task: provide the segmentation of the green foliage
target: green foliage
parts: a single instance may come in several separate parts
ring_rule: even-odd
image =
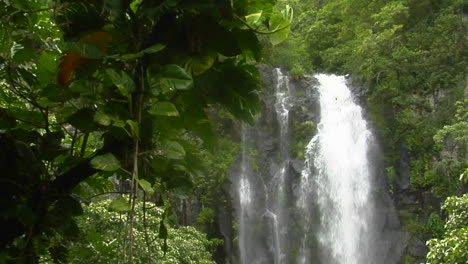
[[[302,76],[307,73],[306,72],[302,66],[298,64],[295,64],[291,70],[290,69],[290,74],[294,76]]]
[[[195,189],[195,193],[200,200],[202,205],[214,208],[217,202],[223,202],[223,186],[227,180],[227,173],[231,163],[235,160],[240,148],[239,144],[227,138],[221,138],[216,149],[212,152],[205,151],[200,153],[207,169],[206,172],[194,181]]]
[[[309,11],[304,13],[303,21],[309,21],[307,29],[298,28],[307,36],[297,43],[294,52],[301,49],[301,44],[307,45],[305,56],[312,64],[311,68],[323,71],[345,74],[350,73],[355,83],[364,85],[369,88],[366,97],[370,114],[384,140],[387,165],[398,169],[399,155],[402,149],[407,149],[411,158],[411,186],[414,190],[431,189],[441,198],[454,194],[458,184],[453,178],[466,162],[466,146],[459,141],[467,141],[461,136],[456,136],[451,132],[467,130],[461,122],[449,118],[457,107],[454,103],[464,96],[466,60],[464,29],[467,21],[462,16],[467,4],[459,1],[446,1],[439,3],[432,1],[379,1],[336,0],[332,1],[304,1]],[[450,134],[452,143],[456,138],[461,150],[461,155],[454,158],[444,157],[448,152],[439,154],[440,148],[435,143],[440,137],[435,136],[441,128],[440,133]]]
[[[444,224],[443,222],[437,214],[433,212],[433,213],[430,214],[425,227],[425,231],[428,233],[432,234],[432,237],[438,239],[442,238],[444,233]]]
[[[457,179],[458,173],[468,166],[468,151],[468,137],[466,131],[468,131],[468,100],[463,101],[458,101],[455,103],[456,111],[450,126],[446,125],[442,128],[437,130],[433,138],[439,155],[437,160],[431,164],[431,169],[425,173],[425,180],[434,185],[434,189],[436,194],[443,197],[456,191],[460,186],[460,181]]]
[[[286,37],[292,15],[290,8],[283,13],[273,10],[275,0],[221,2],[205,1],[153,1],[15,0],[0,2],[0,133],[1,145],[0,166],[8,174],[1,182],[2,209],[0,223],[8,232],[0,239],[1,255],[9,258],[7,263],[38,263],[38,256],[50,255],[55,262],[63,262],[67,255],[66,247],[78,230],[73,218],[78,212],[69,197],[83,200],[100,192],[112,191],[108,178],[131,182],[131,205],[141,193],[135,189],[142,188],[147,195],[154,192],[167,202],[168,192],[182,199],[192,194],[194,185],[201,185],[201,154],[207,147],[214,148],[215,140],[207,110],[214,106],[228,110],[233,117],[250,122],[260,109],[258,94],[261,82],[257,69],[247,63],[262,60],[261,47],[256,33],[270,35],[275,43]],[[124,200],[113,204],[113,210],[128,212],[128,222],[135,224],[133,209],[124,206]],[[206,186],[219,188],[223,178],[221,172]],[[159,226],[163,238],[172,233],[164,223]],[[258,20],[246,22],[246,17],[260,11],[262,15]],[[132,229],[127,229],[129,244],[133,243]],[[125,249],[131,262],[133,250],[129,247]],[[164,214],[160,222],[165,223],[170,214]],[[164,244],[158,250],[157,254],[162,254],[165,248]],[[250,23],[261,23],[254,29]],[[100,245],[103,250],[111,245]]]
[[[405,255],[403,262],[405,264],[412,264],[416,263],[417,260],[412,256],[408,255]]]
[[[148,113],[155,115],[168,116],[179,116],[179,113],[175,105],[169,102],[158,102],[154,104],[153,104],[149,110],[148,109]]]
[[[447,214],[447,220],[445,224],[445,232],[443,236],[444,237],[432,239],[427,242],[429,249],[426,262],[428,264],[434,264],[443,263],[452,264],[464,263],[468,257],[468,194],[466,194],[461,197],[456,197],[454,196],[447,198],[442,208]]]
[[[91,161],[91,165],[93,168],[105,171],[114,171],[119,169],[120,167],[120,163],[115,157],[115,156],[110,153],[107,153],[107,154],[94,157]]]
[[[215,212],[213,209],[206,207],[200,211],[200,212],[196,220],[197,225],[200,226],[200,229],[211,228],[212,228],[215,220]]]
[[[316,132],[316,125],[311,121],[306,121],[302,123],[295,121],[293,125],[292,134],[292,140],[290,146],[290,151],[293,158],[305,160],[304,154],[305,155],[304,151],[305,151],[307,145],[312,138],[312,137]]]
[[[154,230],[158,230],[164,213],[164,208],[156,207],[146,203],[147,209],[143,212],[143,203],[136,203],[135,239],[134,244],[135,256],[134,263],[147,263],[152,257],[152,263],[175,264],[195,263],[212,264],[211,255],[212,250],[216,248],[218,241],[213,242],[206,239],[205,235],[197,231],[192,227],[186,227],[174,228],[167,224],[167,243],[168,249],[165,255],[162,250],[164,242]],[[124,230],[129,228],[122,214],[122,210],[115,210],[115,202],[120,200],[104,200],[84,206],[85,213],[77,219],[81,231],[79,239],[68,246],[70,253],[70,262],[75,263],[117,263],[125,258],[125,248],[129,246]],[[128,201],[122,204],[128,206]]]
[[[402,225],[402,229],[405,231],[409,232],[412,234],[422,234],[423,228],[420,223],[419,218],[419,216],[414,214],[402,211],[400,211],[400,220]]]
[[[308,26],[313,23],[313,9],[310,7],[313,5],[312,1],[300,1],[282,0],[277,3],[276,9],[280,9],[286,6],[294,10],[295,17],[291,24],[289,36],[286,40],[276,45],[272,45],[266,38],[261,39],[264,47],[265,47],[265,62],[271,65],[279,67],[279,66],[288,68],[291,70],[295,68],[293,72],[300,71],[297,73],[291,73],[301,75],[307,71],[311,71],[312,67],[309,57],[309,53],[306,42]]]
[[[386,170],[387,179],[389,186],[390,189],[389,190],[392,195],[394,192],[394,188],[396,177],[396,173],[394,167],[387,167]]]

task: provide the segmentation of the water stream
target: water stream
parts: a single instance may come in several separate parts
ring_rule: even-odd
[[[285,259],[287,255],[288,245],[287,241],[289,212],[286,204],[289,203],[285,189],[289,156],[288,146],[289,142],[289,112],[291,105],[289,101],[289,78],[282,73],[279,69],[275,69],[276,80],[275,87],[275,103],[274,108],[277,116],[278,138],[279,138],[277,156],[271,159],[271,163],[274,168],[271,173],[261,173],[255,170],[255,154],[255,146],[259,131],[254,127],[242,126],[242,135],[243,147],[240,174],[237,178],[237,194],[239,202],[238,217],[238,242],[240,263],[245,264],[257,263],[286,264]]]
[[[273,100],[275,105],[269,109],[274,112],[276,125],[251,127],[244,125],[242,129],[243,149],[239,172],[234,179],[238,204],[237,209],[239,264],[356,264],[377,263],[372,254],[373,248],[372,219],[373,205],[370,193],[372,176],[368,156],[372,135],[363,117],[361,107],[355,103],[344,77],[320,74],[314,76],[320,85],[312,89],[318,89],[320,116],[315,136],[311,139],[305,151],[305,161],[301,174],[299,169],[296,176],[291,174],[291,164],[290,149],[291,135],[290,112],[294,106],[289,77],[283,74],[280,69],[275,69],[274,74],[276,78]],[[258,142],[266,139],[269,134],[273,139],[270,147]],[[262,148],[270,151],[268,155],[255,152]]]
[[[317,210],[319,217],[317,227],[320,256],[314,256],[320,259],[321,263],[340,264],[351,264],[374,263],[370,258],[368,252],[372,235],[368,230],[370,223],[372,208],[370,200],[370,167],[368,163],[368,151],[371,134],[363,117],[361,107],[354,103],[352,95],[347,85],[344,77],[329,75],[319,74],[314,77],[319,80],[320,108],[321,115],[317,133],[307,146],[306,166],[303,168],[298,207],[304,211],[306,220],[305,225],[310,226],[312,220],[309,212]],[[299,257],[301,263],[313,263],[304,244]],[[304,241],[308,240],[305,235]]]

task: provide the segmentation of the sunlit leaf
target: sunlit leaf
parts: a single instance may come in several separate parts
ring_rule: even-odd
[[[114,155],[110,153],[94,157],[91,161],[91,165],[93,168],[105,171],[114,171],[119,169],[121,165],[120,166],[120,162],[116,159]]]
[[[100,124],[105,126],[109,126],[110,125],[112,120],[111,117],[104,113],[105,112],[98,111],[94,116],[94,121],[95,121]]]
[[[137,179],[137,181],[139,184],[139,185],[143,190],[146,194],[150,196],[154,194],[154,190],[149,182],[144,179]]]
[[[158,103],[152,105],[148,112],[149,113],[153,115],[168,116],[179,116],[179,113],[175,105],[169,102],[156,102]]]
[[[118,72],[115,69],[109,68],[106,71],[106,72],[112,81],[116,86],[121,94],[126,97],[128,97],[131,93],[135,91],[135,84],[133,80],[126,72],[122,71]]]
[[[149,54],[155,53],[160,51],[164,49],[166,46],[162,44],[158,43],[154,45],[147,48],[143,50],[142,49],[142,53]]]
[[[141,1],[139,0],[135,0],[130,3],[130,8],[134,14],[136,14],[139,8],[140,4]]]
[[[112,57],[110,56],[107,58],[119,58],[123,60],[130,60],[139,58],[143,56],[143,54],[141,53],[127,53],[129,54],[125,54],[120,57],[116,56],[114,57],[113,55]]]
[[[114,200],[110,203],[108,208],[110,211],[123,212],[127,212],[131,210],[131,208],[128,202],[124,197],[120,197],[119,199]]]
[[[36,64],[37,69],[37,73],[36,74],[38,79],[40,83],[44,85],[52,82],[55,78],[55,74],[57,73],[58,69],[58,65],[56,59],[56,55],[45,51],[43,51],[40,58],[39,59]]]
[[[251,25],[257,25],[259,23],[262,16],[262,12],[257,12],[259,13],[253,13],[246,16],[245,17],[246,22]]]
[[[158,43],[141,51],[137,53],[133,53],[125,54],[121,56],[120,59],[127,60],[136,59],[141,57],[145,55],[143,54],[150,54],[158,52],[164,49],[166,46]],[[119,58],[120,57],[115,57],[115,58]],[[108,58],[111,57],[110,55]]]
[[[147,80],[150,85],[151,89],[154,90],[153,94],[158,94],[162,92],[174,90],[185,90],[190,89],[193,85],[193,80],[191,75],[185,71],[185,69],[179,66],[174,64],[169,64],[171,65],[166,65],[161,68],[154,66],[149,67],[147,73]]]
[[[289,21],[282,16],[280,15],[274,15],[270,18],[269,23],[269,28],[272,32],[276,32],[268,35],[270,42],[274,45],[276,45],[282,42],[288,38],[290,30],[290,21]]]
[[[185,150],[182,145],[181,145],[177,142],[168,140],[164,142],[161,147],[166,157],[170,159],[183,159],[185,156]]]
[[[185,68],[190,72],[191,72],[195,75],[200,75],[202,74],[209,69],[210,69],[216,60],[217,56],[217,54],[213,52],[209,53],[193,57],[191,57],[187,60],[185,64]]]

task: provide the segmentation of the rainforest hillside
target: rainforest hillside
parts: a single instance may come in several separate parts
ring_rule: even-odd
[[[287,156],[289,174],[299,180],[307,155],[307,145],[317,132],[320,114],[315,73],[345,75],[380,148],[371,158],[382,176],[373,191],[396,216],[387,221],[391,231],[401,235],[401,257],[394,263],[465,263],[468,258],[468,155],[467,4],[464,0],[261,0],[1,0],[0,7],[0,263],[30,264],[43,263],[155,263],[250,264],[241,258],[239,236],[241,220],[235,217],[239,210],[233,199],[233,175],[239,175],[243,157],[255,161],[251,171],[276,170],[266,160],[278,161]],[[283,128],[276,123],[280,115],[277,110],[279,79],[288,81],[290,117]],[[263,140],[247,143],[244,131],[250,131]],[[288,132],[287,155],[279,137],[285,128]],[[287,236],[294,237],[301,229],[291,225]],[[254,226],[254,233],[265,227]],[[296,189],[287,194],[294,198]]]

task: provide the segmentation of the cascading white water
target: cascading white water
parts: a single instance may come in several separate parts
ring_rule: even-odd
[[[319,80],[320,107],[321,117],[318,126],[318,133],[310,142],[307,147],[306,165],[302,172],[301,186],[297,206],[303,213],[304,224],[310,226],[312,222],[310,212],[317,209],[320,220],[317,225],[320,263],[335,264],[353,264],[374,263],[368,256],[371,235],[368,231],[372,209],[370,198],[370,184],[371,178],[367,155],[371,134],[363,117],[361,108],[353,102],[352,94],[347,85],[344,77],[329,75],[319,74],[314,76]],[[298,263],[316,263],[309,254],[306,244],[309,228],[305,227],[306,232],[298,258]]]
[[[239,189],[240,210],[239,223],[239,243],[241,263],[248,263],[247,247],[249,244],[248,238],[249,240],[248,232],[249,232],[247,228],[249,224],[248,222],[249,212],[251,209],[252,196],[251,191],[251,185],[249,181],[249,163],[247,160],[247,151],[244,143],[242,147],[242,152],[241,173],[240,177],[238,191]],[[246,143],[246,132],[244,126],[242,129],[242,141]]]
[[[287,232],[287,224],[286,213],[287,209],[284,204],[286,195],[285,192],[285,183],[287,176],[287,169],[289,158],[289,111],[292,105],[289,101],[290,91],[289,78],[283,74],[279,68],[276,68],[277,81],[276,86],[276,99],[275,108],[280,131],[279,154],[279,168],[272,179],[269,188],[269,192],[274,195],[267,196],[269,197],[273,196],[273,199],[269,199],[268,204],[268,211],[272,216],[274,232],[275,257],[274,264],[282,264],[285,253],[284,247],[286,246],[283,237],[284,238]]]
[[[353,102],[353,97],[343,77],[319,74],[314,76],[319,84],[317,89],[309,89],[314,81],[308,80],[290,81],[278,68],[273,71],[264,73],[274,85],[263,95],[264,111],[256,119],[256,126],[242,125],[242,159],[234,163],[229,174],[233,188],[231,194],[236,214],[237,246],[230,251],[229,263],[250,264],[368,264],[374,263],[393,264],[398,263],[404,247],[399,246],[402,236],[397,216],[390,197],[384,188],[385,176],[381,171],[382,167],[378,160],[369,161],[370,152],[377,153],[371,134],[362,115],[362,109]],[[303,133],[302,123],[308,128],[311,122],[318,122],[317,132],[306,148],[304,168],[297,152],[294,156],[290,156],[290,140],[295,147],[300,141],[291,131]]]
[[[288,174],[287,169],[289,158],[289,125],[289,111],[291,107],[289,100],[289,79],[279,69],[275,69],[276,80],[274,109],[276,113],[279,131],[277,146],[278,152],[276,157],[270,157],[272,166],[276,168],[267,173],[260,173],[255,171],[251,151],[255,151],[257,136],[267,131],[262,131],[255,127],[242,126],[242,139],[243,147],[241,164],[239,174],[235,180],[237,186],[238,210],[239,253],[241,264],[286,264],[288,242],[285,241],[288,234],[288,222],[289,214],[287,205],[288,200],[285,187]],[[268,126],[268,134],[272,128]]]

